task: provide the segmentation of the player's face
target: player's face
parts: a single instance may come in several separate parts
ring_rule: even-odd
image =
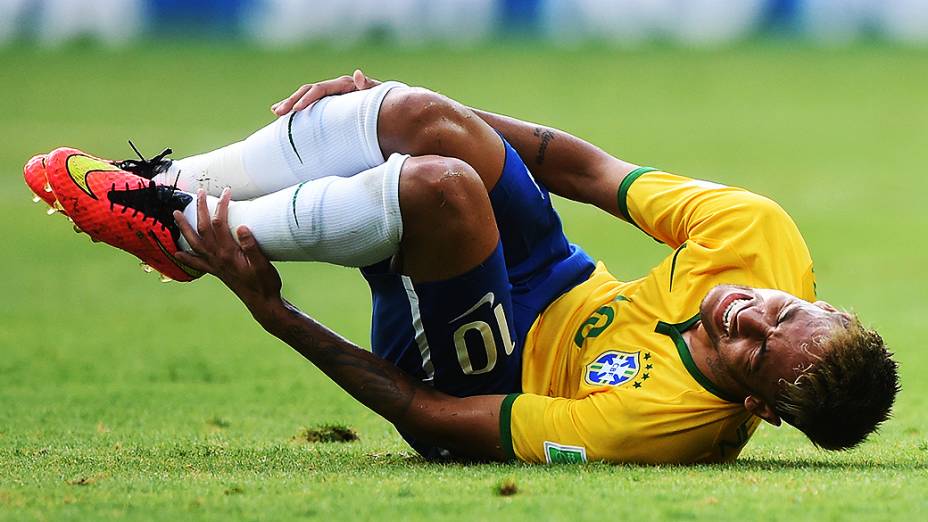
[[[838,327],[845,326],[851,318],[823,301],[811,303],[779,290],[753,288],[730,285],[720,285],[711,290],[701,304],[701,319],[712,344],[717,350],[720,362],[731,376],[752,394],[758,396],[771,405],[775,403],[780,381],[793,382],[802,371],[810,367],[821,354],[820,341],[827,338]]]

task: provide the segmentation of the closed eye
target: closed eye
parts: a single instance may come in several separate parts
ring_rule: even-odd
[[[765,358],[764,356],[767,350],[767,339],[765,338],[756,352],[753,358],[751,368],[752,372],[757,372],[761,366]]]
[[[799,308],[798,306],[791,306],[784,309],[777,318],[776,325],[780,325],[781,323],[785,322],[791,318]]]

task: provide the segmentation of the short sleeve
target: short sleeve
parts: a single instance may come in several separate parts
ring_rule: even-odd
[[[557,398],[531,394],[516,394],[508,396],[504,401],[501,416],[502,426],[508,424],[502,431],[502,443],[504,451],[509,456],[526,462],[541,463],[568,463],[601,460],[620,462],[628,460],[622,453],[625,430],[615,421],[622,409],[621,398],[613,393],[599,393],[580,399]]]
[[[527,462],[552,464],[603,461],[615,463],[681,463],[729,461],[735,459],[756,425],[757,419],[738,405],[726,405],[722,408],[667,407],[665,403],[656,403],[631,399],[610,391],[602,391],[577,400],[529,394],[513,394],[504,399],[501,417],[502,447],[509,458]]]

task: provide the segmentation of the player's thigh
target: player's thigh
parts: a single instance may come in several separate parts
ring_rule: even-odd
[[[372,352],[446,393],[461,396],[515,392],[520,390],[522,344],[516,333],[510,286],[501,247],[497,248],[485,261],[467,272],[446,280],[420,283],[391,271],[387,262],[362,270],[371,287],[373,308],[372,329]]]
[[[551,197],[545,186],[536,181],[520,156],[508,143],[504,142],[506,157],[502,175],[489,195],[504,251],[507,268],[513,289],[512,294],[515,310],[516,330],[520,337],[524,336],[537,316],[555,299],[587,278],[595,267],[593,260],[580,248],[570,243],[564,233],[561,221],[552,204]]]

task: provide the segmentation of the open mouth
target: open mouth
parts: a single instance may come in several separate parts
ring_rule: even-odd
[[[721,299],[717,307],[715,315],[716,323],[720,332],[730,337],[733,318],[753,300],[753,297],[743,293],[737,292],[733,292]]]
[[[723,328],[727,335],[731,336],[731,320],[733,312],[738,305],[743,304],[750,302],[750,300],[746,299],[736,299],[726,308],[723,314]]]

